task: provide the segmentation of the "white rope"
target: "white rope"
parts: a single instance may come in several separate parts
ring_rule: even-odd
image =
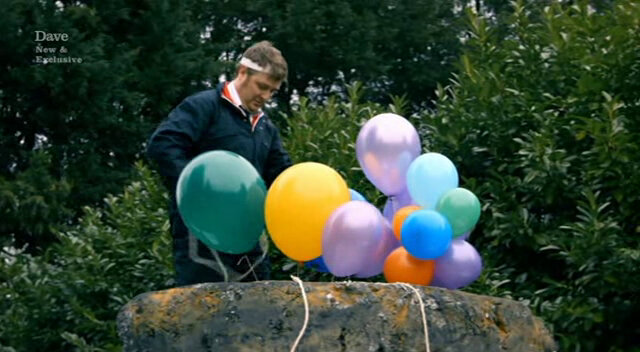
[[[418,299],[420,306],[422,316],[422,320],[424,329],[425,342],[426,350],[428,352],[430,352],[429,338],[427,321],[426,319],[426,315],[424,305],[420,294],[418,290],[414,287],[408,284],[404,283],[398,283],[401,285],[409,288],[413,290]]]
[[[259,240],[259,242],[262,253],[261,257],[252,264],[246,272],[238,277],[233,281],[239,281],[246,277],[249,273],[253,273],[257,282],[258,280],[257,276],[254,270],[266,257],[268,254],[269,242],[264,231]],[[247,256],[243,256],[237,264],[238,265],[242,259],[246,258],[247,262],[251,265],[251,262]]]
[[[224,282],[229,282],[229,277],[227,269],[216,251],[210,248],[209,249],[210,251],[216,260],[216,261],[218,265],[221,270],[224,277]],[[216,269],[213,267],[209,267],[214,270]]]
[[[268,253],[269,244],[265,234],[262,235],[259,242],[262,254],[252,265],[248,256],[244,256],[238,261],[237,266],[244,259],[251,265],[245,273],[241,274],[228,267],[224,264],[216,251],[210,248],[209,249],[215,260],[200,257],[197,250],[198,246],[198,241],[196,237],[189,232],[189,255],[192,260],[197,263],[205,266],[221,274],[224,278],[224,282],[239,281],[243,279],[252,272],[257,281],[258,279],[254,270],[266,257]]]
[[[224,265],[218,255],[216,251],[211,250],[213,255],[216,261],[205,258],[199,256],[197,251],[198,245],[198,241],[196,237],[189,232],[189,255],[192,260],[197,263],[206,266],[219,273],[223,274],[225,282],[228,282],[228,273]],[[221,270],[220,272],[216,267],[217,265]]]
[[[305,311],[305,316],[304,320],[303,325],[294,343],[291,348],[290,352],[295,352],[297,348],[299,343],[305,332],[308,324],[309,318],[309,307],[308,302],[302,280],[298,276],[291,275],[292,280],[298,283],[300,288],[304,303]],[[425,339],[425,344],[426,352],[431,352],[430,349],[428,326],[424,304],[421,296],[419,291],[414,287],[406,283],[392,283],[389,285],[407,287],[413,291],[418,300],[420,307]],[[348,286],[352,281],[347,281]]]
[[[255,265],[258,265],[256,264],[252,264],[248,256],[246,255],[240,258],[240,259],[236,264],[236,265],[240,265],[240,262],[241,264],[243,260],[245,260],[249,266],[249,271],[248,269],[247,273],[250,272],[252,273],[255,281],[259,281],[259,279],[257,275],[254,270]],[[262,260],[260,260],[255,263],[258,263]]]
[[[300,287],[304,303],[305,309],[305,317],[304,322],[299,334],[291,348],[290,352],[296,351],[298,345],[307,327],[308,322],[309,318],[309,308],[305,290],[301,279],[295,276],[291,275],[292,280],[298,283]]]

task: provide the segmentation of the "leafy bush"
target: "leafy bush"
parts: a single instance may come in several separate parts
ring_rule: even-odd
[[[73,212],[65,206],[72,186],[64,179],[58,180],[48,171],[52,164],[51,157],[47,152],[40,150],[24,153],[29,155],[30,165],[24,171],[18,172],[14,179],[10,179],[0,176],[0,213],[2,217],[0,224],[0,247],[13,242],[20,247],[28,243],[38,244],[28,249],[31,254],[40,252],[55,240],[52,234],[58,224],[63,223]]]
[[[529,304],[552,325],[563,351],[625,351],[638,346],[640,333],[635,317],[640,313],[640,283],[636,279],[640,273],[639,207],[640,195],[636,191],[640,185],[638,142],[640,135],[640,125],[637,118],[640,108],[640,7],[635,1],[621,0],[605,12],[597,12],[584,1],[571,5],[557,3],[549,7],[524,6],[522,1],[514,2],[514,13],[509,22],[509,35],[500,38],[485,19],[469,13],[470,30],[466,50],[460,61],[459,72],[448,87],[439,87],[436,111],[423,115],[422,126],[429,148],[449,156],[458,167],[464,184],[478,195],[485,206],[480,224],[472,238],[485,260],[485,274],[471,289],[479,293],[510,296]]]
[[[172,286],[171,244],[166,211],[167,197],[157,180],[146,167],[137,164],[138,177],[124,190],[123,195],[106,197],[104,209],[86,208],[78,224],[66,231],[56,233],[60,242],[52,246],[42,256],[32,256],[17,249],[5,247],[0,255],[0,293],[4,299],[0,305],[0,320],[4,323],[0,333],[0,346],[10,346],[19,351],[44,351],[67,350],[74,346],[79,350],[90,351],[109,351],[122,349],[116,331],[116,314],[121,307],[137,294]]]

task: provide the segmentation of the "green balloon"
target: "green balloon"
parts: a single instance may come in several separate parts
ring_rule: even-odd
[[[446,217],[452,226],[454,237],[459,236],[473,229],[479,219],[481,210],[478,198],[470,191],[464,188],[456,188],[448,191],[441,197],[436,206],[436,210]]]
[[[177,184],[176,197],[179,213],[190,232],[211,248],[223,252],[235,254],[245,253],[255,247],[265,227],[264,208],[267,187],[256,169],[244,158],[234,153],[226,151],[211,151],[198,156],[188,163],[181,173]]]

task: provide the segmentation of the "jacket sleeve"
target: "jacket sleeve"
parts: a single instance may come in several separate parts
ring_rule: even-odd
[[[202,99],[196,99],[192,96],[186,99],[171,112],[166,120],[161,123],[150,138],[146,151],[148,158],[156,164],[158,171],[164,180],[171,193],[175,192],[175,187],[181,172],[194,155],[196,145],[207,126],[212,110]]]
[[[265,170],[265,182],[268,188],[271,184],[275,180],[280,173],[292,165],[289,155],[282,145],[281,137],[277,129],[275,129],[275,134],[270,147]]]

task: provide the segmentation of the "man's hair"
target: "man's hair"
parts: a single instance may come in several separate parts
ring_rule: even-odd
[[[277,81],[286,81],[288,73],[288,66],[286,61],[279,50],[273,46],[272,42],[266,41],[261,41],[254,44],[243,53],[243,57],[249,59],[265,69],[265,72]],[[250,68],[247,68],[250,75],[256,72],[256,71]],[[239,69],[240,64],[238,64]]]

